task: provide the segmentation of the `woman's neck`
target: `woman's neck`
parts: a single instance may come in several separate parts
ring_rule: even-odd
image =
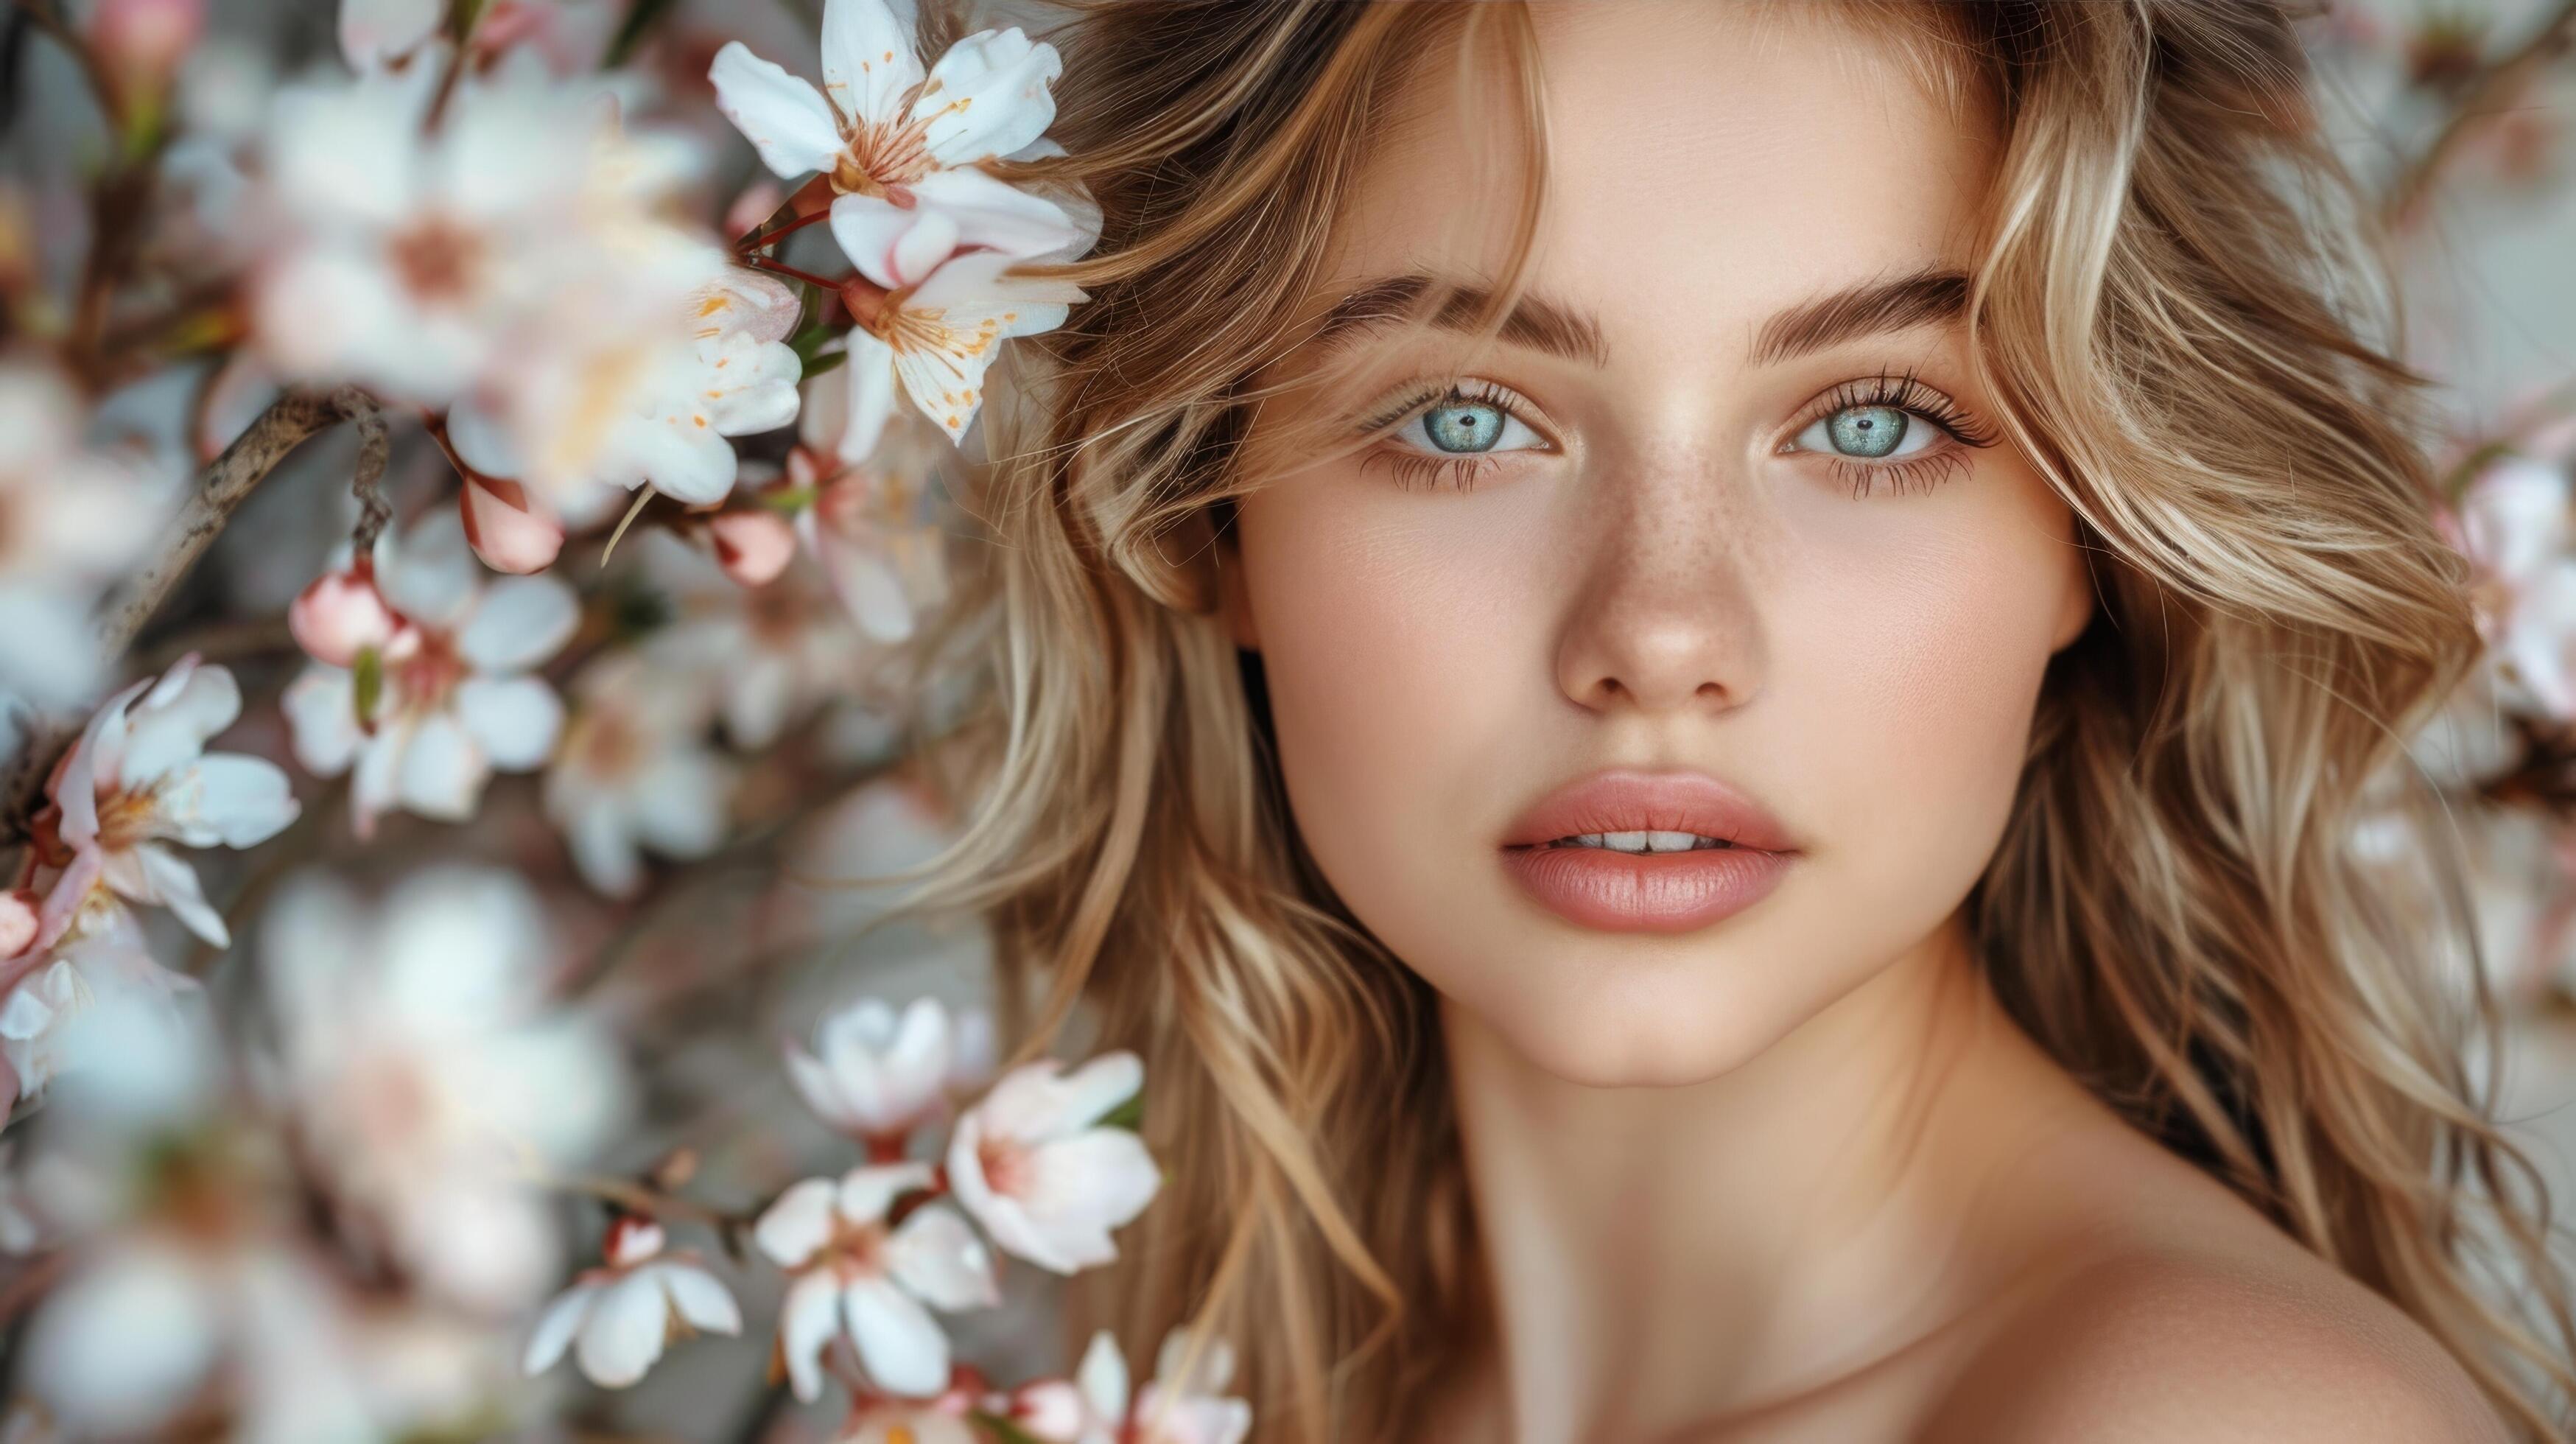
[[[2088,1097],[2000,1012],[1954,923],[1738,1069],[1704,1083],[1665,1088],[1588,1088],[1546,1074],[1453,1006],[1443,1012],[1469,1178],[1499,1316],[1501,1385],[1516,1440],[1653,1437],[1719,1413],[1792,1395],[1891,1354],[1973,1302],[1979,1189],[2045,1132],[2092,1108]]]

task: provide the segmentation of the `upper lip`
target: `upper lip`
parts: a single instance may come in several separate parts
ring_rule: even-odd
[[[1654,831],[1687,832],[1723,840],[1737,846],[1773,852],[1794,852],[1797,845],[1785,827],[1758,803],[1715,777],[1692,771],[1657,772],[1617,769],[1594,773],[1553,790],[1518,816],[1507,831],[1504,847],[1539,846],[1565,838],[1604,833]]]

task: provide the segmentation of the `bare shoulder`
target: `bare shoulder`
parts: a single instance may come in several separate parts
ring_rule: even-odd
[[[2352,1444],[2505,1444],[2512,1437],[2466,1371],[2432,1336],[2394,1306],[2280,1236],[2250,1249],[2239,1235],[2216,1245],[2148,1238],[2107,1250],[2054,1278],[1997,1323],[1919,1436],[1929,1441],[2073,1441],[2077,1444],[2176,1444],[2180,1441]]]

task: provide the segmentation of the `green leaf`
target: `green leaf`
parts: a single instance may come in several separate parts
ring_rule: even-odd
[[[803,376],[809,377],[826,374],[844,364],[848,358],[847,351],[837,351],[821,357],[803,369]]]
[[[1141,1092],[1130,1097],[1098,1120],[1098,1126],[1119,1128],[1134,1131],[1140,1130],[1143,1118],[1143,1098]]]

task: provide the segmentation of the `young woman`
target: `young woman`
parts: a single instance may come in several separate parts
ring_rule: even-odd
[[[1107,218],[1101,251],[1070,271],[1094,296],[991,424],[983,594],[997,677],[947,900],[990,910],[1009,966],[1042,982],[1033,1035],[1077,1018],[1149,1059],[1148,1135],[1171,1175],[1145,1242],[1098,1305],[1136,1340],[1197,1316],[1235,1343],[1265,1440],[2486,1440],[2557,1433],[2570,1318],[2527,1167],[2492,1125],[2462,1055],[2482,1001],[2346,850],[2411,733],[2473,657],[2461,566],[2434,531],[2412,377],[2374,342],[2284,10],[2260,2],[1387,5],[1114,0],[1072,25],[1059,135]],[[2522,1295],[2495,1302],[2478,1249]]]

